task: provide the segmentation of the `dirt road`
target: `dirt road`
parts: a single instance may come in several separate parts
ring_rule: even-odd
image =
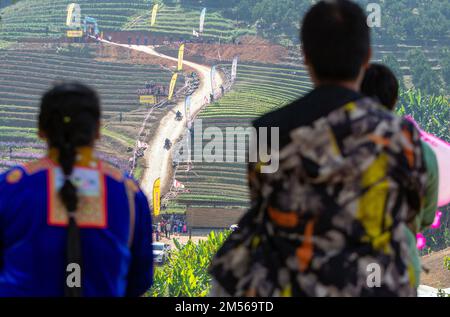
[[[181,100],[172,111],[165,115],[160,122],[156,133],[153,137],[145,154],[146,166],[141,186],[146,195],[151,199],[152,195],[152,190],[154,182],[157,178],[161,177],[161,189],[170,187],[171,178],[169,178],[172,166],[171,163],[171,153],[163,148],[165,139],[168,138],[174,144],[179,137],[185,132],[186,122],[185,116],[183,114],[183,121],[175,121],[175,112],[179,111],[184,114],[184,100]],[[191,101],[191,114],[194,118],[205,104],[205,100],[209,98],[211,91],[211,67],[184,60],[184,65],[188,66],[195,70],[198,74],[201,82],[200,87],[193,93]],[[102,40],[104,43],[123,47],[176,62],[177,58],[158,53],[155,49],[149,46],[120,44]],[[219,73],[216,71],[215,80],[215,91],[220,90],[223,81]]]

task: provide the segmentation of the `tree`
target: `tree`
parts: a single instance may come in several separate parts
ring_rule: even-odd
[[[387,54],[382,57],[382,63],[389,67],[397,78],[399,82],[400,90],[404,90],[405,86],[404,88],[403,74],[400,67],[400,64],[396,58],[393,54]]]
[[[446,84],[447,92],[450,87],[450,48],[446,47],[441,51],[440,58],[440,64],[442,76]]]
[[[407,58],[411,72],[413,78],[412,79],[415,89],[419,89],[428,94],[432,94],[439,95],[442,87],[442,83],[439,72],[433,70],[428,60],[425,56],[422,50],[416,49],[410,50],[407,54]]]

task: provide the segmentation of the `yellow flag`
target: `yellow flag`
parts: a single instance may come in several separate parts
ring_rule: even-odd
[[[159,6],[160,5],[156,4],[153,6],[151,18],[151,26],[154,26],[156,22],[156,18]]]
[[[66,24],[67,26],[71,26],[72,24],[72,17],[74,9],[75,4],[73,3],[72,3],[68,5],[67,10],[67,15]]]
[[[66,25],[69,27],[80,27],[81,25],[81,9],[79,4],[75,3],[70,3],[67,8],[67,12]]]
[[[168,100],[172,100],[173,95],[177,79],[178,74],[176,73],[174,74],[173,74],[170,84],[169,91]]]
[[[153,187],[153,208],[154,216],[159,216],[160,212],[160,198],[161,194],[160,189],[161,191],[160,184],[160,178],[159,178],[155,180]]]
[[[183,64],[184,52],[185,44],[181,44],[179,48],[178,59],[178,71],[181,71],[183,68]]]

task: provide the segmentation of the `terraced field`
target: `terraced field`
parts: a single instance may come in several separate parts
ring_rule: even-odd
[[[145,81],[153,81],[167,86],[170,80],[171,73],[155,65],[147,65],[112,63],[103,63],[87,58],[77,58],[60,55],[52,51],[0,50],[0,170],[4,169],[12,164],[36,157],[43,153],[43,145],[38,142],[36,135],[36,118],[40,96],[55,81],[64,79],[79,80],[97,89],[102,100],[104,124],[102,130],[103,137],[99,149],[106,157],[110,153],[120,153],[122,160],[113,161],[122,168],[127,168],[130,148],[134,147],[135,141],[149,108],[139,105],[138,100],[137,89],[144,88]],[[150,135],[156,128],[155,122],[170,109],[154,109],[144,130],[146,135]],[[182,86],[184,81],[182,76],[176,87]],[[12,142],[16,142],[20,146],[12,146]]]
[[[407,41],[394,44],[387,43],[383,44],[379,43],[373,44],[372,51],[373,49],[373,54],[372,61],[377,62],[382,62],[383,57],[390,56],[394,56],[399,63],[402,71],[404,75],[410,75],[410,66],[407,57],[408,52],[415,49],[420,49],[424,54],[434,69],[440,69],[439,60],[439,55],[443,48],[450,46],[450,40],[441,40],[443,41],[429,43],[418,41]],[[302,62],[301,51],[300,46],[296,46],[289,49],[289,54],[286,58],[286,62],[297,64]]]
[[[188,38],[192,36],[194,28],[198,32],[200,12],[202,8],[198,6],[189,6],[183,5],[183,7],[171,5],[162,5],[158,12],[156,23],[152,28],[150,25],[150,18],[151,12],[144,9],[133,16],[128,23],[126,23],[123,29],[125,30],[146,31],[150,30],[152,34],[174,37],[179,37]],[[246,34],[254,34],[256,31],[248,28],[238,28],[233,21],[222,17],[221,14],[214,10],[208,9],[206,14],[205,23],[205,28],[203,37],[207,39],[220,39],[223,41],[229,41],[234,37]]]
[[[239,66],[237,80],[232,91],[228,93],[219,101],[207,107],[198,117],[203,120],[203,129],[210,127],[219,127],[225,136],[225,127],[248,127],[253,119],[262,114],[280,107],[301,96],[311,89],[311,84],[304,68],[297,67],[274,65],[253,65],[247,64]],[[246,163],[230,162],[198,163],[194,162],[192,171],[186,172],[187,164],[181,164],[178,169],[176,179],[180,181],[185,185],[189,192],[181,194],[169,206],[169,210],[181,210],[187,206],[194,207],[211,207],[224,208],[235,207],[246,208],[249,204],[249,199],[246,178]],[[247,136],[243,133],[237,133],[236,142],[242,146]]]
[[[67,6],[73,0],[22,0],[16,4],[3,8],[0,12],[2,19],[2,25],[0,29],[0,39],[8,41],[15,41],[22,39],[58,38],[64,35],[66,28],[65,23],[67,11]],[[100,0],[94,1],[80,0],[75,2],[80,3],[82,18],[87,15],[96,19],[101,31],[114,31],[127,30],[150,31],[150,18],[153,1],[149,0],[135,0],[131,1],[119,0]],[[173,4],[161,6],[156,24],[151,31],[159,35],[169,35],[173,37],[191,37],[193,28],[198,29],[200,12],[203,7],[195,6],[180,7]],[[239,29],[234,26],[234,21],[223,18],[217,11],[207,11],[204,36],[208,39],[217,38],[228,41],[234,36],[255,32],[247,29]]]
[[[67,0],[22,0],[16,4],[7,7],[1,10],[2,19],[1,38],[5,40],[10,40],[14,41],[18,39],[27,38],[60,37],[65,32],[65,23],[67,12],[67,5],[75,1]],[[82,0],[78,0],[77,3],[80,4],[82,17],[86,15],[96,18],[98,22],[100,30],[120,30],[122,26],[126,23],[129,17],[137,13],[150,7],[152,2],[149,0],[135,0],[131,1],[119,0],[100,0],[96,1]]]

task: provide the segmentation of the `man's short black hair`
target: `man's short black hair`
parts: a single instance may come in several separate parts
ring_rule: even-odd
[[[323,0],[314,5],[307,13],[303,21],[301,29],[301,40],[304,54],[308,59],[318,79],[323,80],[350,80],[354,79],[358,76],[361,66],[368,57],[370,49],[370,32],[367,22],[367,18],[363,10],[356,4],[347,0]]]
[[[398,98],[399,86],[398,80],[391,70],[387,67],[383,65],[374,63],[370,65],[365,74],[361,87],[361,92],[367,96],[377,99],[379,102],[390,110],[394,110]]]

